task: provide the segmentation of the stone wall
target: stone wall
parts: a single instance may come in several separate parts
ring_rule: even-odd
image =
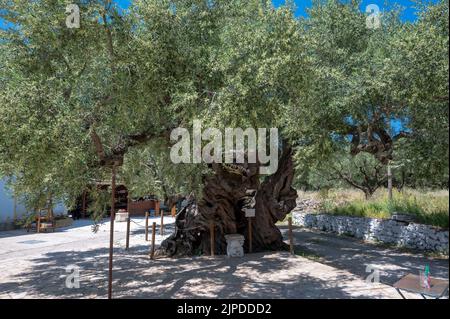
[[[441,253],[448,255],[449,247],[449,231],[428,225],[398,221],[390,219],[378,219],[359,217],[338,216],[323,214],[313,214],[294,212],[292,214],[293,225],[296,225],[319,230],[352,236],[364,240],[375,241],[392,244],[408,248]]]

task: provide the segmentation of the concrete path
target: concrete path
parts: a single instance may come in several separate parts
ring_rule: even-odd
[[[107,278],[110,222],[106,220],[99,224],[98,232],[93,232],[93,222],[89,220],[78,220],[70,227],[59,229],[53,233],[29,233],[21,230],[0,232],[0,298],[89,298],[102,297],[106,291],[105,282]],[[115,223],[114,246],[115,260],[120,261],[124,256],[128,256],[130,263],[129,267],[132,267],[132,255],[137,249],[148,254],[150,245],[145,240],[145,218],[133,218],[130,227],[130,249],[125,251],[126,222]],[[173,217],[164,217],[165,236],[160,236],[160,217],[149,218],[149,238],[151,238],[151,226],[152,222],[157,222],[157,232],[155,237],[157,245],[173,231],[174,221]],[[73,273],[73,266],[80,266],[81,289],[65,289],[67,276]]]
[[[125,223],[115,223],[115,246],[113,294],[115,298],[400,298],[395,289],[382,283],[366,283],[364,269],[360,273],[358,267],[345,267],[349,264],[332,265],[329,260],[323,263],[299,256],[292,256],[284,252],[272,252],[247,255],[243,258],[230,259],[223,256],[150,260],[148,256],[149,246],[144,237],[144,219],[136,219],[131,225],[131,233],[130,249],[125,251]],[[0,298],[105,298],[107,289],[109,223],[105,222],[96,233],[92,233],[90,221],[76,221],[73,226],[53,233],[30,234],[20,231],[0,232]],[[74,267],[79,267],[80,288],[67,288],[66,283],[74,274]],[[345,259],[350,259],[354,242],[349,240],[347,249],[343,241],[336,255],[347,254]],[[167,236],[173,229],[173,219],[168,217],[165,220]],[[321,235],[311,235],[309,248],[314,248],[313,243],[320,241]],[[160,236],[158,226],[156,239],[158,245],[165,236]],[[395,260],[396,251],[385,250]],[[300,243],[301,233],[296,231],[296,238]],[[159,218],[152,218],[150,224],[154,221],[159,224]],[[410,299],[419,296],[407,294]]]

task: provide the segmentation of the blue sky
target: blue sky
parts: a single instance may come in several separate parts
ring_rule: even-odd
[[[402,18],[405,20],[412,21],[416,20],[415,19],[415,13],[416,11],[413,6],[415,6],[411,0],[391,0],[388,2],[392,3],[397,4],[405,8]],[[311,7],[312,3],[312,0],[295,0],[297,7],[298,7],[296,13],[299,16],[307,16],[306,12],[308,7]],[[381,11],[382,10],[387,7],[385,6],[386,0],[363,0],[361,4],[361,10],[364,11],[367,5],[372,4],[378,5]],[[273,0],[274,5],[277,6],[284,4],[286,0]]]
[[[390,3],[394,3],[400,5],[404,7],[404,11],[402,16],[403,20],[408,21],[415,21],[415,12],[414,5],[412,0],[389,0]],[[297,7],[296,15],[307,17],[307,8],[312,5],[312,0],[295,0]],[[363,0],[361,6],[361,10],[365,11],[366,6],[370,4],[374,4],[378,5],[381,10],[387,7],[385,5],[386,0]],[[121,7],[126,8],[131,4],[133,0],[115,0]],[[277,7],[285,3],[285,0],[273,0],[274,5]],[[6,26],[3,20],[0,18],[0,28],[4,28]]]
[[[413,21],[415,20],[415,10],[413,7],[413,2],[410,0],[390,0],[391,3],[395,3],[400,5],[404,7],[405,9],[402,17],[404,20]],[[297,10],[296,12],[297,16],[307,16],[306,9],[312,5],[312,0],[294,0],[297,6]],[[361,9],[365,11],[366,6],[370,4],[377,4],[382,11],[385,6],[385,0],[363,0],[361,5]],[[115,0],[121,7],[125,8],[129,6],[132,0]],[[273,0],[273,2],[276,7],[281,5],[285,3],[285,0]]]

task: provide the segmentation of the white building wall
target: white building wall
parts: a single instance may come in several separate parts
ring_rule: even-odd
[[[11,191],[6,186],[5,180],[0,179],[0,224],[6,222],[12,222],[15,218],[19,218],[27,213],[25,206],[21,204],[19,198],[15,205],[14,201],[14,197]],[[55,203],[54,212],[55,215],[67,214],[67,209],[63,203]],[[16,216],[14,216],[14,206],[16,206]]]
[[[0,180],[0,223],[14,220],[15,216],[14,215],[14,208],[15,204],[14,201],[14,197],[11,191],[6,187],[6,183],[4,180]],[[16,206],[16,217],[20,217],[26,213],[25,207],[17,201]]]

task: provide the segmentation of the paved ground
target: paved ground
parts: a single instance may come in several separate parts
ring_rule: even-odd
[[[298,227],[294,227],[294,240],[297,254],[330,266],[339,269],[346,270],[360,277],[367,277],[369,274],[367,266],[379,270],[380,282],[385,284],[392,285],[408,273],[419,274],[419,270],[423,270],[426,265],[430,265],[430,270],[433,277],[449,280],[449,263],[448,258],[426,256],[418,252],[414,252],[403,249],[394,249],[391,247],[367,243],[347,236],[339,236],[332,234]],[[280,226],[282,233],[286,236],[288,227]]]
[[[131,225],[130,249],[125,251],[125,223],[115,223],[114,297],[121,298],[399,298],[397,292],[389,285],[404,273],[410,271],[415,272],[428,260],[424,257],[405,254],[394,250],[378,248],[349,239],[297,229],[295,233],[296,242],[302,243],[295,248],[301,256],[293,257],[284,252],[251,254],[243,258],[231,259],[222,256],[175,259],[162,259],[153,261],[148,258],[149,245],[144,238],[144,219],[136,219]],[[76,221],[73,226],[53,233],[30,234],[20,231],[0,232],[0,298],[105,298],[108,255],[109,225],[106,221],[96,233],[92,233],[90,221]],[[366,283],[366,267],[369,263],[382,268],[381,283],[377,284]],[[448,261],[432,261],[432,274],[448,279]],[[80,267],[80,288],[66,288],[66,280],[74,273],[70,266]],[[167,235],[173,230],[173,220],[167,216],[165,220]],[[156,239],[158,245],[164,237],[159,235],[158,225]],[[150,220],[159,223],[159,218],[154,218]],[[406,295],[411,298],[419,297],[414,295]]]

